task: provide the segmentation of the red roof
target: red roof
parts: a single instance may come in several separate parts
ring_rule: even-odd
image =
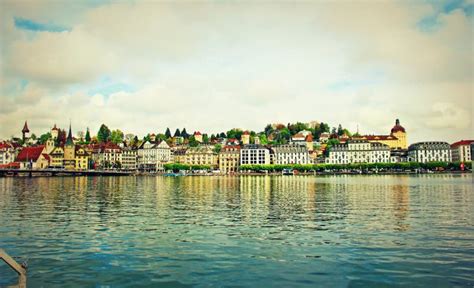
[[[198,131],[197,131],[193,134],[196,135],[200,135],[202,134]]]
[[[0,149],[6,149],[13,148],[13,146],[11,144],[7,143],[0,143]]]
[[[244,130],[243,135],[250,135],[249,131],[245,131]]]
[[[51,161],[50,156],[48,154],[44,153],[42,153],[43,156],[46,160]]]
[[[392,134],[398,132],[404,132],[404,133],[406,132],[404,127],[401,126],[400,123],[399,119],[396,119],[396,123],[395,125],[391,130],[391,132]]]
[[[56,124],[53,125],[55,126],[51,129],[54,130],[59,130],[56,126]]]
[[[305,141],[308,142],[313,142],[313,136],[310,134],[309,133],[306,137]]]
[[[236,145],[227,145],[223,147],[222,150],[240,150],[241,148],[240,146]]]
[[[10,162],[12,163],[2,164],[1,163],[0,168],[18,168],[16,169],[20,168],[20,163],[16,162]]]
[[[456,148],[460,146],[469,145],[474,142],[474,140],[463,140],[456,142],[452,144],[451,143],[451,148]]]
[[[33,161],[37,161],[38,158],[41,154],[44,148],[44,145],[39,145],[41,146],[27,147],[23,148],[18,155],[16,159],[17,162],[27,162],[31,160]]]

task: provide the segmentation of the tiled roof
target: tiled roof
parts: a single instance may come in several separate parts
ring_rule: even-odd
[[[50,156],[48,154],[44,153],[42,153],[43,156],[46,160],[51,161]]]
[[[21,150],[16,159],[17,162],[27,162],[31,160],[33,161],[37,161],[38,158],[41,154],[44,148],[44,145],[39,145],[41,146],[30,147],[26,147]]]
[[[398,138],[394,136],[388,135],[365,135],[360,137],[360,138],[365,139],[370,141],[379,140],[398,140]]]
[[[474,140],[463,140],[456,142],[452,144],[451,143],[451,148],[456,148],[460,146],[469,145],[474,142]]]

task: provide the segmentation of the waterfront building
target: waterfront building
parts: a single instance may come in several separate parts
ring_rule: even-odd
[[[406,131],[404,127],[400,125],[399,119],[396,119],[395,124],[391,130],[391,133],[388,135],[367,135],[356,137],[353,139],[366,140],[372,143],[376,142],[388,145],[392,149],[407,149],[407,135]]]
[[[346,143],[334,145],[329,151],[329,155],[326,160],[326,163],[331,164],[339,164],[362,163],[390,163],[390,148],[388,145],[376,142],[370,142],[366,140],[347,140]]]
[[[186,154],[187,148],[183,148],[179,147],[181,148],[174,149],[172,154],[172,158],[171,161],[175,163],[185,163],[186,161]]]
[[[202,134],[198,131],[194,133],[194,137],[197,142],[201,143],[203,142],[203,138]]]
[[[274,155],[274,159],[273,164],[309,164],[310,162],[309,153],[307,148],[305,145],[291,144],[286,145],[280,145],[273,147]]]
[[[435,141],[429,142],[421,142],[415,143],[409,146],[408,151],[408,155],[413,161],[422,163],[433,162],[451,162],[451,146],[447,142]]]
[[[121,168],[125,170],[137,170],[138,150],[133,147],[126,147],[122,148],[122,166]]]
[[[89,165],[90,155],[88,151],[87,151],[85,147],[76,146],[75,149],[75,169],[78,170],[85,170],[89,169]]]
[[[247,145],[250,144],[250,135],[249,131],[244,131],[241,136],[241,140],[243,145]]]
[[[55,147],[48,153],[50,157],[51,161],[50,162],[50,167],[53,168],[57,168],[59,169],[64,168],[64,151],[62,147],[58,146],[56,147]]]
[[[156,172],[164,170],[164,164],[169,163],[171,159],[171,151],[169,146],[165,141],[161,141],[158,143],[153,143],[149,141],[144,141],[139,147],[137,151],[138,160],[137,162],[139,170],[149,172]]]
[[[71,170],[75,169],[76,165],[75,160],[75,145],[73,141],[71,128],[70,124],[68,134],[65,145],[64,146],[64,168],[70,170]]]
[[[37,146],[29,147],[24,147],[20,152],[14,161],[19,163],[19,169],[44,169],[49,167],[50,158],[48,154],[44,153],[45,145],[41,145]]]
[[[408,156],[408,150],[406,149],[391,149],[390,152],[390,162],[392,163],[409,162],[410,160],[410,158]]]
[[[10,143],[4,142],[5,143],[0,143],[0,165],[5,165],[10,163],[14,161],[16,156],[17,156],[17,149],[15,149],[14,145]]]
[[[116,169],[121,167],[122,163],[122,151],[120,146],[111,142],[96,144],[84,148],[89,154],[91,159],[94,164],[94,168],[112,168]]]
[[[452,161],[458,162],[465,162],[472,161],[472,156],[470,147],[473,142],[474,144],[474,140],[462,140],[451,144]]]
[[[219,169],[221,173],[234,173],[238,171],[238,169],[240,161],[240,146],[232,145],[227,145],[229,146],[224,146],[221,150],[219,154]]]
[[[240,165],[253,164],[271,164],[270,151],[269,149],[264,146],[255,144],[244,145],[243,147],[240,151]]]
[[[190,147],[186,152],[185,164],[192,165],[209,165],[212,167],[217,167],[218,157],[217,153],[215,153],[213,147],[209,145],[201,145],[196,147]]]

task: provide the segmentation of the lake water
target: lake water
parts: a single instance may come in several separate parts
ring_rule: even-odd
[[[185,177],[118,177],[0,178],[0,246],[14,257],[28,257],[28,287],[225,287],[384,287],[399,286],[422,287],[474,287],[474,195],[472,174],[461,175],[389,176],[333,176],[323,177],[299,176]],[[16,277],[5,264],[0,263],[0,285],[16,283]]]

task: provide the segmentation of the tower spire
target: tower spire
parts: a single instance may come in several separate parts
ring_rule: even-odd
[[[68,137],[67,135],[66,145],[73,145],[73,141],[71,128],[71,124],[70,122],[69,128]]]

